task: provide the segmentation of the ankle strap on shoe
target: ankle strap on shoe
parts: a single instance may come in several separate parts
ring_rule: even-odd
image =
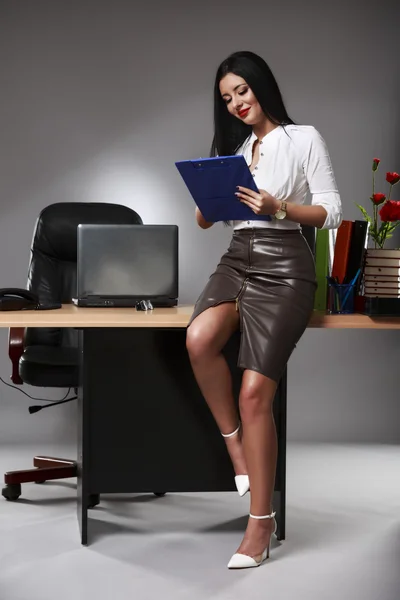
[[[239,421],[239,425],[236,430],[229,434],[222,434],[221,432],[222,437],[227,438],[234,436],[239,430],[241,426],[241,424]]]
[[[276,511],[268,515],[260,516],[256,516],[250,513],[249,514],[250,517],[256,519],[271,519],[275,517],[276,513]]]

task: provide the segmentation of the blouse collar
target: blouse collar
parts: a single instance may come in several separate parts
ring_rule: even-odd
[[[259,140],[261,144],[267,137],[268,137],[276,131],[280,129],[283,126],[279,125],[265,135],[264,137]],[[259,139],[254,132],[253,130],[249,138],[248,139],[248,144],[252,145],[257,139]]]

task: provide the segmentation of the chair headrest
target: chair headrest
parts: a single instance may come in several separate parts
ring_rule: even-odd
[[[79,203],[53,203],[42,210],[38,217],[34,231],[32,245],[32,249],[61,260],[72,261],[77,261],[77,228],[79,224],[142,224],[142,219],[135,211],[126,206],[106,203]]]

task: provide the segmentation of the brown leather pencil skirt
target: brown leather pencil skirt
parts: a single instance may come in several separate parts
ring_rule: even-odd
[[[234,302],[239,313],[241,338],[238,367],[256,371],[275,381],[279,380],[296,345],[308,324],[313,308],[316,283],[314,258],[307,242],[299,229],[287,230],[266,228],[234,230],[231,243],[196,303],[188,327],[199,314],[209,308],[225,302]]]

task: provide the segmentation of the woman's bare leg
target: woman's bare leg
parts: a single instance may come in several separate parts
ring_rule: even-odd
[[[232,380],[229,368],[223,355],[222,350],[230,337],[239,327],[239,316],[234,303],[228,302],[209,308],[194,319],[187,331],[187,348],[195,377],[202,393],[222,434],[228,434],[234,431],[238,426],[239,418],[232,391]],[[226,444],[236,475],[247,473],[241,441],[241,430],[239,434],[225,439]]]
[[[260,374],[250,370],[246,370],[243,375],[239,404],[243,428],[243,436],[242,441],[250,484],[251,496],[250,513],[257,516],[267,515],[273,511],[272,502],[274,489],[277,458],[277,436],[275,423],[273,415],[273,402],[277,386],[276,382]],[[273,519],[259,520],[249,518],[245,536],[237,552],[255,557],[260,555],[268,544],[274,525]]]

